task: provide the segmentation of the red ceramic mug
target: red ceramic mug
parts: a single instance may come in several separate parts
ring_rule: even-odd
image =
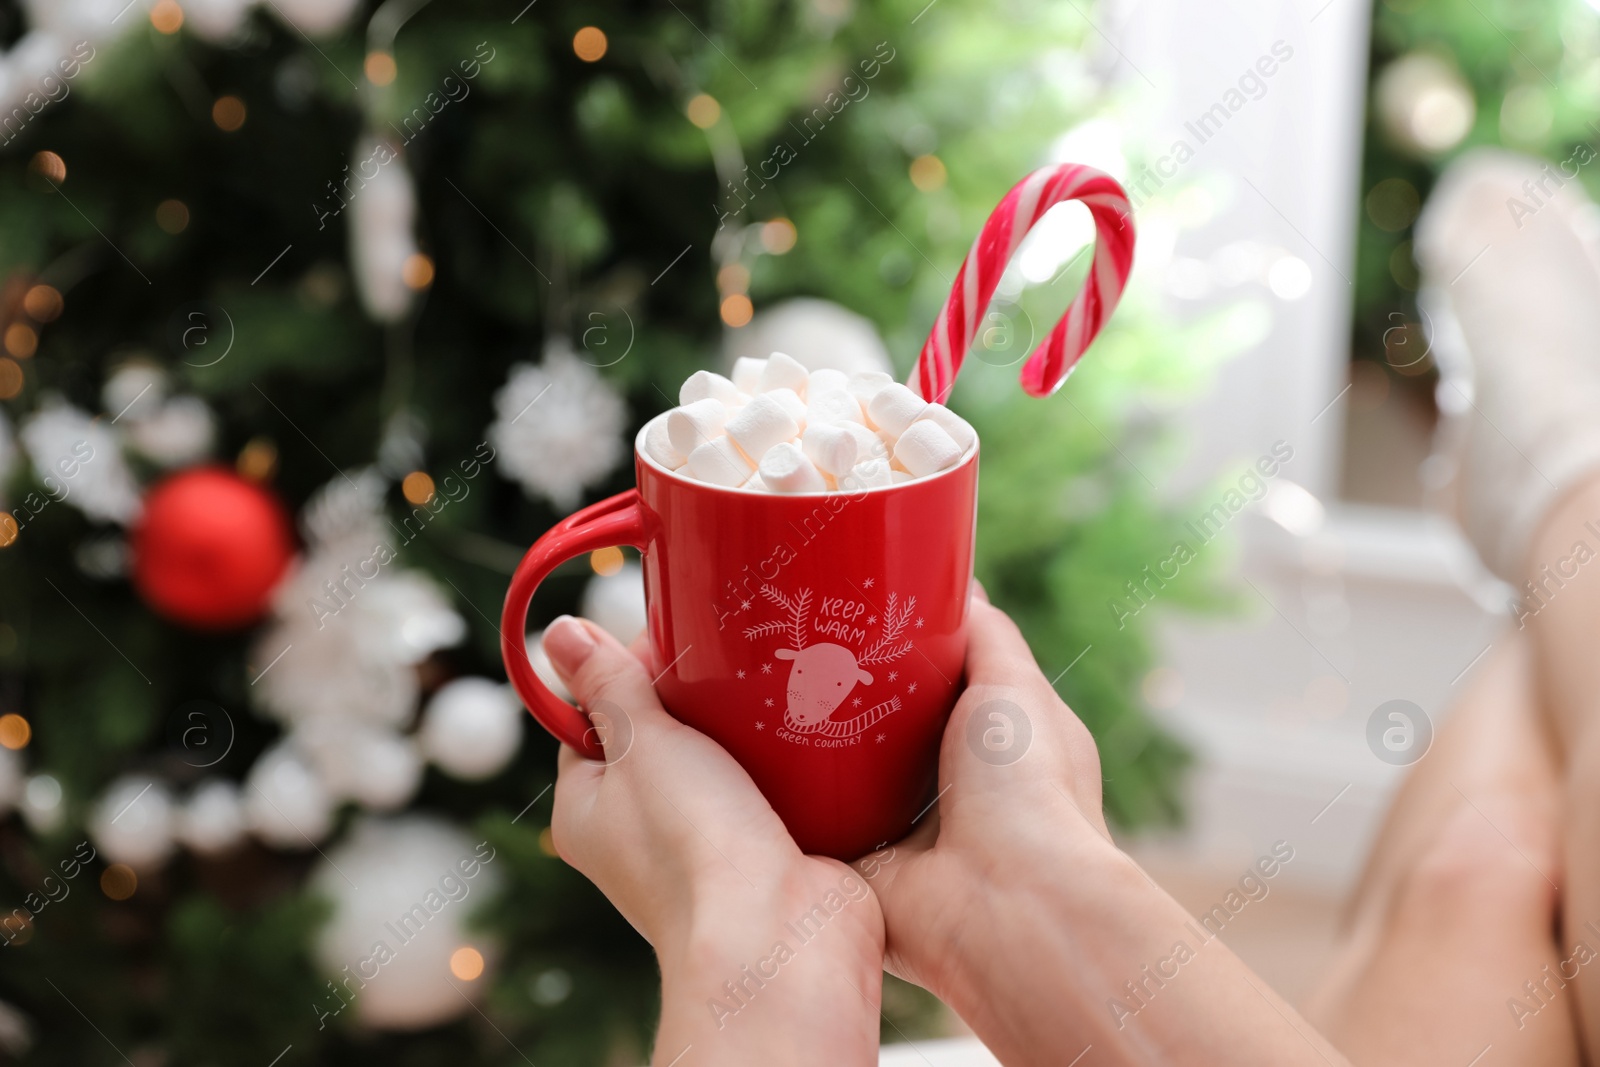
[[[642,430],[635,444],[637,487],[578,512],[546,532],[524,555],[509,588],[502,619],[502,652],[511,682],[531,712],[550,732],[591,759],[604,757],[588,717],[552,693],[534,673],[525,649],[526,614],[536,587],[562,562],[593,550],[627,544],[641,549],[650,647],[661,702],[674,717],[715,739],[747,770],[803,851],[849,860],[904,835],[932,795],[940,738],[961,686],[975,528],[977,444],[955,467],[928,478],[854,491],[784,495],[725,488],[676,475],[645,455]]]

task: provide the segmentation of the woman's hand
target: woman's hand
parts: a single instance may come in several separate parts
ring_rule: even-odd
[[[972,600],[965,691],[946,728],[940,756],[939,798],[930,819],[903,842],[856,863],[875,875],[872,886],[884,910],[889,970],[929,989],[951,1005],[1007,1067],[1077,1063],[1090,1064],[1343,1064],[1342,1058],[1217,940],[1201,927],[1112,843],[1102,814],[1100,762],[1092,737],[1043,676],[1016,625],[979,595]]]
[[[692,1048],[681,1064],[876,1064],[884,932],[881,911],[863,876],[838,861],[803,855],[744,770],[719,745],[665,713],[639,660],[597,627],[564,616],[545,630],[544,650],[588,714],[606,753],[606,763],[588,762],[567,746],[561,752],[552,829],[557,853],[593,881],[656,949],[663,975],[663,1012],[653,1061],[662,1067]]]
[[[978,982],[990,953],[972,925],[1004,924],[1005,914],[1025,896],[1050,893],[1064,881],[1110,865],[1132,868],[1111,842],[1102,813],[1100,761],[1092,736],[1045,680],[1018,628],[1004,613],[990,605],[980,591],[971,602],[965,690],[952,713],[940,750],[939,799],[921,826],[905,840],[856,863],[877,876],[872,883],[882,901],[888,929],[888,970],[928,989],[960,1010],[965,986]]]

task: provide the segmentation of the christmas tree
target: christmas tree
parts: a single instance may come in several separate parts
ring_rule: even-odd
[[[465,1050],[485,1063],[631,1063],[645,1058],[658,994],[651,951],[593,888],[554,857],[547,828],[556,750],[500,686],[497,619],[510,572],[528,543],[573,508],[629,486],[628,441],[689,375],[756,337],[805,331],[881,360],[873,325],[905,374],[982,219],[1011,183],[1046,159],[1049,138],[1107,105],[1085,54],[1093,32],[1075,11],[1038,0],[824,0],[555,8],[497,0],[137,0],[0,3],[5,74],[0,126],[0,715],[0,894],[0,1047],[20,1063],[434,1063]],[[1143,470],[1161,462],[1161,436],[1131,415],[1135,396],[1194,384],[1194,353],[1222,342],[1170,329],[1135,290],[1069,387],[1070,403],[1023,398],[1014,367],[1074,293],[1088,257],[1062,256],[1053,278],[1000,306],[952,401],[984,435],[978,576],[1023,625],[1048,675],[1102,741],[1109,811],[1124,829],[1175,819],[1183,753],[1142,708],[1137,685],[1152,664],[1148,614],[1124,619],[1111,607],[1140,568],[1169,554],[1186,512],[1158,502]],[[637,624],[638,570],[617,552],[548,581],[534,616],[581,610],[621,631]],[[438,889],[427,936],[397,930],[393,959],[372,960],[358,931],[397,918]],[[938,1023],[925,996],[896,984],[885,995],[888,1034],[923,1034]],[[1194,565],[1161,594],[1172,605],[1212,602],[1208,567]],[[215,580],[182,579],[200,556]]]

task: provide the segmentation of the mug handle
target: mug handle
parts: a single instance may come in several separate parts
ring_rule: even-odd
[[[501,625],[501,651],[509,678],[518,695],[536,719],[559,740],[573,747],[588,760],[604,760],[604,751],[586,715],[552,693],[532,668],[526,649],[526,617],[535,589],[555,568],[570,559],[594,550],[626,544],[643,549],[650,539],[648,523],[636,488],[591,505],[552,527],[531,546],[516,569],[506,596]]]

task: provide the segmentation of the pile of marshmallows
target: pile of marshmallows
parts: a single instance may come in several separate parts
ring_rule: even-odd
[[[650,423],[644,433],[643,450],[655,462],[686,477],[721,486],[776,493],[800,493],[866,489],[926,477],[955,466],[977,442],[972,426],[940,404],[927,402],[883,372],[846,373],[828,368],[810,372],[794,358],[775,351],[768,359],[739,358],[730,379],[708,371],[695,371],[680,389],[680,406]]]

